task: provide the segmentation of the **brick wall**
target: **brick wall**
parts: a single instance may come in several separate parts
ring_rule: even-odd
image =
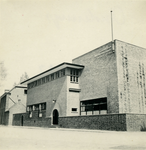
[[[144,114],[108,114],[106,115],[85,116],[80,116],[64,117],[60,117],[59,120],[59,126],[63,128],[70,128],[87,129],[91,129],[104,130],[108,130],[125,131],[141,131],[142,127],[146,126],[146,115]]]
[[[73,116],[63,117],[59,117],[59,127],[62,128],[68,128],[87,129],[106,130],[119,131],[141,131],[141,129],[144,125],[144,122],[146,127],[146,115],[144,114],[107,114],[105,115],[84,116]],[[41,118],[38,117],[38,112],[33,111],[32,118],[29,118],[29,113],[14,114],[13,117],[13,125],[16,126],[21,126],[21,119],[23,115],[23,125],[25,126],[44,127],[51,127],[51,118],[46,118],[46,111],[41,112],[43,113],[43,114]]]
[[[28,112],[26,113],[14,114],[13,117],[13,125],[16,126],[20,126],[22,125],[21,123],[21,119],[23,115],[23,126],[27,126],[42,127],[50,127],[51,125],[51,118],[46,118],[46,111],[42,111],[42,117],[38,117],[38,112],[34,111],[33,113],[32,111],[32,118],[29,118],[29,114]]]
[[[126,117],[127,127],[127,131],[141,131],[142,127],[144,127],[145,126],[146,128],[146,115],[144,114],[127,114]]]
[[[105,97],[107,97],[108,109],[108,113],[119,113],[118,91],[117,74],[116,58],[115,53],[115,51],[114,53],[111,46],[112,46],[111,42],[109,43],[104,45],[92,51],[74,59],[73,62],[81,65],[84,65],[85,67],[80,77],[80,86],[81,90],[80,95],[80,100],[87,100]]]
[[[117,40],[115,41],[116,45],[117,60],[118,72],[118,88],[119,94],[118,92],[119,98],[119,113],[131,113],[146,114],[146,49],[130,44],[120,41]]]
[[[108,115],[102,115],[86,116],[80,116],[64,117],[60,117],[59,120],[59,126],[63,128],[74,128],[89,129],[106,130],[111,130],[122,131],[126,131],[126,115],[124,114],[110,114]]]

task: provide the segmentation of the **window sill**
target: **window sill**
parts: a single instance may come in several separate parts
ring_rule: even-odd
[[[76,82],[70,81],[70,83],[78,84],[80,83]]]

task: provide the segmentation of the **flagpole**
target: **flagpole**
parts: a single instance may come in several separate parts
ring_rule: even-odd
[[[112,14],[112,10],[111,13],[111,29],[112,41],[113,43],[113,25]]]

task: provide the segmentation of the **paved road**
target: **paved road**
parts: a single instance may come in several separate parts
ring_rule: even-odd
[[[146,150],[146,132],[122,132],[94,130],[80,130],[68,129],[50,128],[52,129],[46,128],[42,128],[20,127],[12,127],[0,126],[0,150]]]

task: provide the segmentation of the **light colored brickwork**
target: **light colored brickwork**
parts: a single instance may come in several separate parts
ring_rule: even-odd
[[[131,113],[146,114],[146,49],[142,48],[123,42],[116,40],[116,45],[118,73],[118,80],[119,108],[119,113]]]

